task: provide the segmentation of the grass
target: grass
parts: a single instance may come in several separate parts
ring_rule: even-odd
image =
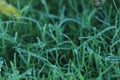
[[[120,78],[120,24],[119,20],[120,12],[119,6],[120,0],[111,0],[107,1],[104,5],[97,9],[92,5],[92,0],[87,1],[83,0],[50,0],[52,1],[44,0],[37,0],[39,1],[29,0],[31,1],[26,0],[22,1],[18,0],[9,0],[9,3],[13,4],[22,14],[22,15],[18,21],[7,17],[0,13],[0,72],[0,80],[114,80],[119,80]]]

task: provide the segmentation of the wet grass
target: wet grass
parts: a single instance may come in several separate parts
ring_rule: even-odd
[[[112,0],[111,1],[107,1],[104,5],[97,9],[92,5],[92,0],[87,1],[83,0],[58,0],[60,1],[52,0],[51,1],[45,0],[36,1],[32,0],[28,1],[28,0],[23,1],[17,0],[10,0],[9,3],[13,4],[23,14],[18,21],[4,16],[3,14],[0,14],[1,19],[0,20],[0,80],[105,80],[111,80],[116,79],[114,80],[120,79],[120,51],[120,23],[119,19],[120,13],[119,5],[120,1],[116,1]]]

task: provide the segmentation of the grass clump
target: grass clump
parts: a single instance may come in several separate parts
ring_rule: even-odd
[[[52,0],[51,1],[45,0],[36,1],[32,0],[28,1],[26,0],[22,1],[18,0],[9,0],[10,4],[15,6],[21,13],[20,20],[15,20],[8,17],[2,15],[4,14],[0,14],[1,17],[0,22],[0,80],[100,80],[104,79],[106,80],[119,79],[120,77],[119,67],[120,59],[120,36],[119,31],[120,33],[120,26],[119,17],[120,13],[119,6],[120,1],[106,1],[104,5],[96,9],[93,5],[92,0],[87,1],[81,0],[58,0],[60,1]]]

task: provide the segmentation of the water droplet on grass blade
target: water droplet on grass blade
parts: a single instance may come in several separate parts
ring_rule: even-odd
[[[0,72],[1,70],[1,69],[3,65],[3,59],[0,58]]]
[[[110,55],[112,56],[108,56],[105,58],[105,62],[106,61],[113,63],[120,63],[120,57],[118,56]]]
[[[93,3],[96,8],[97,8],[103,5],[105,1],[106,0],[94,0],[94,2]]]

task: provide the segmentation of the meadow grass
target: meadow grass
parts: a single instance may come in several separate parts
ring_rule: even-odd
[[[119,8],[120,4],[120,0],[107,0],[101,7],[96,9],[93,5],[93,0],[57,0],[35,0],[37,1],[31,0],[9,0],[9,4],[10,3],[15,6],[20,11],[22,15],[19,20],[15,20],[0,14],[0,72],[0,80],[119,80],[120,78],[120,20],[119,22],[120,15],[120,10]]]

